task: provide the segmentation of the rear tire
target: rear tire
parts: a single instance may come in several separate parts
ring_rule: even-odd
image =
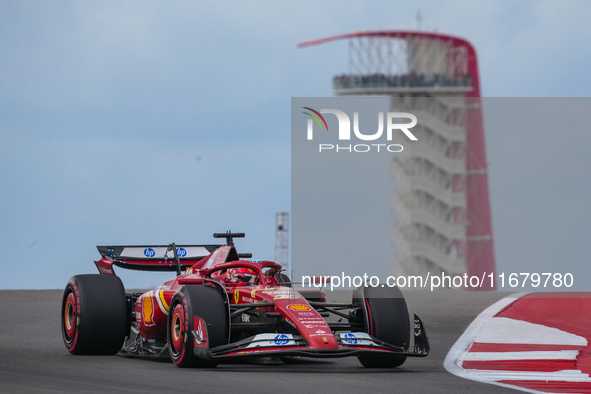
[[[128,330],[128,311],[125,290],[119,277],[111,275],[97,275],[80,275],[72,277],[65,289],[62,302],[61,315],[61,324],[64,343],[69,352],[76,355],[91,355],[114,354],[120,350]]]
[[[367,287],[354,290],[353,303],[364,311],[365,328],[367,333],[387,343],[407,349],[410,344],[410,323],[407,306],[404,298],[400,290],[396,287]],[[372,356],[363,355],[365,356],[358,356],[359,361],[364,367],[371,368],[393,368],[401,365],[407,360],[405,356],[396,357]]]
[[[286,274],[280,273],[278,273],[274,275],[277,282],[278,282],[280,286],[287,287],[292,287],[291,280]]]
[[[229,324],[227,309],[224,301],[224,297],[217,288],[204,285],[183,286],[173,297],[168,318],[167,339],[171,360],[179,367],[190,367],[209,368],[217,366],[217,362],[196,356],[194,352],[195,339],[192,333],[194,326],[193,315],[201,318],[207,325],[207,342],[209,349],[225,344],[228,336]]]

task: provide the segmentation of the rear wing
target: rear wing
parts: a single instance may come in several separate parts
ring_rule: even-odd
[[[112,274],[112,264],[126,269],[148,271],[177,271],[177,265],[175,261],[173,252],[169,251],[166,258],[167,245],[133,245],[129,246],[96,246],[99,252],[103,258],[99,261],[95,262],[101,273]],[[213,252],[222,245],[176,245],[176,254],[180,261],[180,268],[184,269],[193,265]]]
[[[101,274],[109,274],[114,275],[113,265],[126,269],[146,271],[177,271],[177,276],[181,274],[181,270],[191,267],[208,256],[220,247],[225,246],[227,250],[217,258],[222,262],[237,260],[244,257],[252,257],[251,253],[237,253],[234,246],[233,238],[243,238],[245,233],[234,233],[228,231],[224,233],[214,233],[213,238],[226,238],[226,245],[215,244],[201,245],[177,245],[173,243],[166,245],[140,245],[118,246],[96,246],[102,257],[99,261],[94,261]]]

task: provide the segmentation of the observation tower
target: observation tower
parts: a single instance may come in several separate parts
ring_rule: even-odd
[[[392,112],[411,112],[418,118],[418,124],[412,130],[419,141],[404,144],[403,159],[394,158],[391,163],[391,174],[403,188],[392,197],[391,206],[399,213],[402,220],[393,226],[392,241],[399,246],[403,254],[393,261],[391,271],[395,275],[464,275],[483,277],[495,272],[495,266],[486,156],[477,59],[474,47],[465,39],[443,34],[420,31],[366,31],[340,35],[302,43],[298,47],[306,47],[338,40],[348,40],[349,72],[333,77],[333,90],[335,95],[390,95]],[[481,290],[491,290],[490,283],[484,284]]]

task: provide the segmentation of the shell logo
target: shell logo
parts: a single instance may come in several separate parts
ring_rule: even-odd
[[[310,309],[310,307],[306,305],[298,304],[292,304],[294,305],[289,305],[288,308],[297,311],[306,311]]]
[[[153,321],[154,313],[153,301],[151,295],[151,294],[145,297],[144,296],[142,312],[143,310],[144,323],[147,325],[154,325]]]

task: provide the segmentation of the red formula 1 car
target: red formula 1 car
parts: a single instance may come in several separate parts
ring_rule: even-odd
[[[354,290],[351,303],[326,303],[325,292],[313,290],[295,290],[279,264],[269,261],[241,260],[252,256],[237,254],[232,238],[243,237],[244,233],[214,233],[215,238],[226,238],[226,245],[98,246],[102,258],[95,262],[100,274],[75,276],[70,279],[63,296],[61,319],[64,344],[71,354],[128,354],[151,357],[169,357],[178,367],[212,367],[223,361],[250,357],[295,356],[322,358],[356,356],[364,367],[399,367],[407,357],[423,357],[429,353],[429,344],[422,321],[415,314],[412,328],[405,300],[397,288],[365,287]],[[177,271],[177,277],[154,290],[143,293],[126,293],[121,280],[115,274],[113,266],[136,270],[161,271]]]

